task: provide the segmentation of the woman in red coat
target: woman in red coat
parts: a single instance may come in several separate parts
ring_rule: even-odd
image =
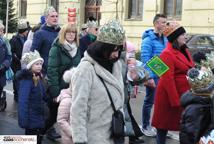
[[[156,138],[157,144],[165,144],[166,137],[168,130],[179,131],[180,120],[182,109],[180,103],[180,96],[185,92],[190,89],[186,76],[187,72],[190,68],[194,67],[193,61],[185,43],[186,43],[185,34],[185,29],[176,22],[167,23],[163,33],[167,38],[169,42],[168,42],[167,46],[161,54],[160,57],[170,69],[167,72],[161,76],[158,84],[155,98],[154,109],[154,113],[152,123],[153,126],[157,128],[157,134]]]

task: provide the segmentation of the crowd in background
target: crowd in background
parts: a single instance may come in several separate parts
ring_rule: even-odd
[[[156,137],[156,144],[165,144],[168,131],[180,131],[180,144],[186,144],[207,143],[207,137],[212,131],[214,127],[213,101],[212,94],[214,87],[212,70],[214,65],[214,54],[205,55],[202,51],[191,55],[186,44],[185,28],[180,25],[176,22],[167,22],[167,18],[162,14],[156,14],[153,19],[154,28],[146,30],[143,34],[140,52],[141,53],[140,60],[135,59],[135,55],[137,50],[135,44],[131,43],[126,37],[124,28],[118,20],[111,20],[99,27],[95,18],[90,17],[86,23],[82,25],[80,32],[78,32],[77,26],[73,23],[64,24],[61,28],[58,23],[58,13],[53,7],[49,7],[44,12],[38,24],[31,28],[28,22],[24,20],[19,20],[17,28],[17,33],[8,41],[4,36],[4,25],[0,23],[0,94],[3,94],[3,89],[9,79],[7,73],[12,71],[14,74],[13,79],[13,89],[14,99],[18,104],[18,123],[21,128],[25,129],[25,135],[37,135],[37,143],[41,144],[44,134],[49,139],[54,140],[60,138],[63,144],[113,144],[123,144],[125,141],[124,137],[129,137],[129,144],[136,144],[145,143],[141,136]],[[137,89],[140,86],[145,86],[146,92],[142,106],[142,128],[140,128],[133,116],[130,104],[130,98],[134,97],[138,94]],[[112,115],[117,111],[122,112],[125,129],[123,135],[118,136],[112,135]],[[169,69],[160,76],[153,70],[146,65],[154,56],[158,56]],[[57,134],[55,124],[57,122],[59,126],[60,134]],[[154,112],[151,117],[151,111],[154,104]]]

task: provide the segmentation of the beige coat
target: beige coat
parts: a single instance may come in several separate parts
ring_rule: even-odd
[[[62,144],[73,144],[72,139],[72,135],[70,123],[70,115],[71,99],[71,91],[70,93],[69,89],[63,89],[60,94],[57,98],[57,102],[59,102],[58,113],[57,118],[57,122],[60,128]]]
[[[113,111],[107,92],[103,84],[97,75],[102,77],[110,92],[114,103],[117,110],[120,109],[122,110],[124,102],[124,97],[122,73],[122,69],[121,64],[119,61],[114,64],[112,74],[92,59],[86,52],[84,57],[78,66],[76,71],[75,76],[71,81],[72,89],[72,96],[71,117],[72,137],[74,143],[81,142],[87,142],[87,144],[113,144],[113,140],[110,137],[111,132],[110,131],[112,117]]]

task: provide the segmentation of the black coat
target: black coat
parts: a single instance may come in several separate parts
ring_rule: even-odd
[[[22,42],[21,37],[19,34],[15,34],[17,35],[14,35],[10,41],[12,56],[12,60],[11,67],[15,74],[18,70],[22,69],[21,68],[21,60],[23,47],[25,40],[26,42],[27,37],[24,37]]]
[[[7,47],[5,42],[3,38],[0,38],[0,87],[4,87],[6,84],[6,71],[10,66],[11,54],[10,56],[9,49]]]
[[[189,91],[185,93],[184,93],[181,98],[181,104],[185,109],[182,114],[181,122],[180,137],[180,144],[195,144],[199,141],[200,137],[204,135],[205,134],[208,127],[211,122],[211,98],[208,96],[203,96],[195,95],[191,92]]]

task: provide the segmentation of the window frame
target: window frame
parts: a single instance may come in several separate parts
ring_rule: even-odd
[[[127,10],[128,8],[127,15],[127,20],[142,20],[143,18],[143,7],[144,1],[142,0],[128,0],[127,5]],[[134,7],[133,5],[132,7],[132,2],[134,1],[136,2]],[[140,2],[142,2],[142,8],[140,8]],[[134,8],[134,12],[133,10]],[[141,14],[140,12],[141,10]]]
[[[178,7],[177,6],[177,1],[179,0],[165,0],[164,3],[164,7],[163,11],[164,13],[167,17],[167,19],[172,20],[170,19],[181,20],[182,14],[183,8],[182,10],[183,4],[183,0],[181,0],[181,7],[180,5],[181,11],[180,9],[181,13],[180,15],[176,14],[176,11]],[[172,13],[172,15],[168,15],[167,12],[167,6],[166,6],[168,2],[172,2],[171,7],[172,5],[172,12],[169,13]]]
[[[50,0],[49,3],[49,5],[54,7],[57,12],[59,12],[59,0]]]
[[[22,18],[26,18],[27,16],[27,0],[20,0],[20,17]]]

